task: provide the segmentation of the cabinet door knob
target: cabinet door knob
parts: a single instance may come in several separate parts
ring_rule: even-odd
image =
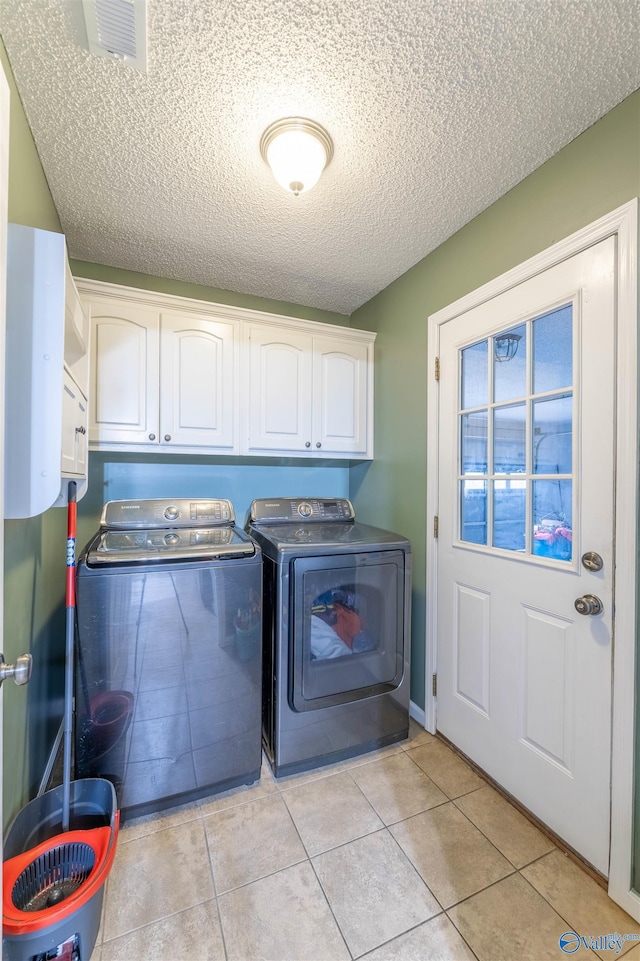
[[[321,442],[316,442],[316,448],[321,448]]]
[[[150,433],[149,436],[149,440],[151,441],[155,441],[156,437],[157,436],[153,433]]]
[[[169,434],[165,434],[164,436],[164,440],[168,443],[171,439],[171,435]]]
[[[81,427],[76,427],[76,432],[82,434],[83,436],[86,432],[86,430],[84,426],[79,426]]]
[[[311,442],[307,441],[305,444],[306,449],[307,448],[310,448],[311,444]]]

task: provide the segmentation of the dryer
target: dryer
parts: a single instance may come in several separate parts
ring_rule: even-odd
[[[356,522],[353,506],[348,499],[271,498],[252,501],[247,529],[263,551],[263,745],[275,775],[281,776],[360,754],[403,739],[408,736],[411,562],[410,542],[400,535]]]

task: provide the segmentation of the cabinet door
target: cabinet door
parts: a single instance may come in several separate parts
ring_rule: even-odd
[[[248,451],[272,450],[303,453],[311,449],[312,337],[303,333],[269,326],[251,325],[249,329],[249,396],[243,400],[249,405]]]
[[[90,381],[90,441],[96,443],[125,444],[158,443],[158,338],[159,316],[153,309],[136,308],[116,302],[96,301],[91,303],[92,334],[91,339],[92,370]]]
[[[313,428],[312,449],[318,453],[341,453],[363,456],[368,454],[369,387],[369,374],[370,350],[369,345],[346,341],[339,338],[324,338],[314,337],[313,403]]]
[[[68,372],[64,369],[63,380],[62,427],[61,448],[61,473],[75,475],[86,476],[87,422],[87,403],[80,389]]]
[[[181,446],[206,446],[231,452],[235,449],[237,432],[234,427],[237,407],[235,394],[236,326],[233,322],[220,321],[191,315],[163,314],[161,316],[160,339],[160,441],[162,445]]]

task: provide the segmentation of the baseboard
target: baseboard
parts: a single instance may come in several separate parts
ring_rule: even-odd
[[[412,701],[410,701],[409,708],[409,713],[410,717],[414,719],[421,727],[425,728],[426,724],[426,717],[424,709],[420,707]]]

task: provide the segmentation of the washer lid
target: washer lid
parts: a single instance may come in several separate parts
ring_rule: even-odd
[[[247,557],[255,554],[255,546],[249,537],[234,527],[215,527],[210,528],[131,530],[102,530],[93,541],[86,558],[88,566],[142,562],[161,562],[168,563],[186,560],[223,560],[235,557]]]

